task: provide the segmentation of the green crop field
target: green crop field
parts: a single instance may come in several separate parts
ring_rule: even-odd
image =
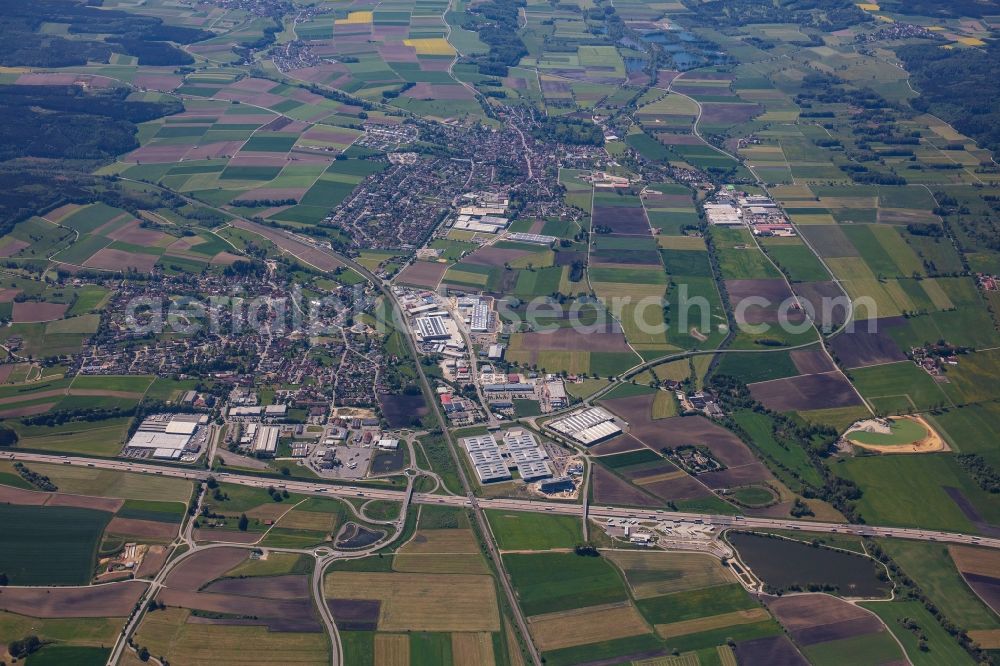
[[[4,547],[0,549],[0,570],[6,573],[12,585],[85,585],[91,580],[97,548],[104,530],[111,518],[107,512],[71,507],[50,507],[0,505],[0,519],[4,532]]]
[[[491,529],[501,550],[544,550],[558,548],[572,548],[583,542],[580,520],[571,516],[556,516],[522,512],[515,512],[500,510],[488,510],[487,514]]]
[[[600,557],[585,557],[570,553],[541,553],[537,554],[506,554],[503,558],[519,597],[519,603],[527,616],[626,600],[628,597],[624,582],[614,567]]]
[[[983,629],[1000,629],[1000,619],[968,586],[955,566],[946,546],[942,544],[899,540],[882,540],[882,547],[903,570],[944,613],[954,623],[966,630]]]
[[[908,456],[889,456],[863,457],[839,461],[831,464],[831,468],[836,474],[853,480],[861,489],[863,494],[857,505],[866,522],[876,524],[907,525],[946,530],[959,530],[974,533],[978,531],[945,489],[957,488],[988,521],[996,521],[1000,516],[1000,509],[987,493],[974,483],[948,453]],[[920,512],[912,511],[914,506],[920,506]]]

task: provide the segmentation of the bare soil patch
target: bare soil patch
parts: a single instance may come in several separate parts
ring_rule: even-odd
[[[159,539],[170,539],[176,536],[178,531],[178,526],[170,523],[114,517],[105,531],[110,534],[125,535],[132,537]]]
[[[63,317],[69,306],[68,304],[43,302],[23,301],[25,302],[14,302],[12,312],[12,321],[15,323],[38,322],[44,322],[56,320]]]
[[[603,505],[623,505],[647,507],[661,507],[661,502],[633,486],[604,467],[596,464],[593,468],[592,480],[594,487],[594,501]]]
[[[836,369],[831,363],[829,358],[823,351],[817,350],[796,350],[790,352],[790,356],[797,370],[802,374],[813,374],[832,371]]]
[[[396,281],[400,283],[426,287],[431,289],[436,288],[448,267],[447,263],[416,261],[406,267],[399,275]]]
[[[150,272],[160,257],[155,255],[131,252],[109,248],[102,248],[84,262],[83,266],[115,271],[132,268],[144,273]]]
[[[102,617],[121,617],[129,615],[146,588],[147,583],[136,581],[128,581],[116,583],[83,587],[0,588],[0,609],[18,614],[42,618]]]
[[[377,600],[330,598],[327,602],[338,628],[345,630],[374,631],[377,627],[380,610],[381,602]]]
[[[734,650],[739,664],[766,664],[770,666],[808,666],[809,662],[802,656],[787,637],[778,635],[736,643]]]
[[[304,575],[281,575],[279,576],[258,576],[247,578],[231,578],[214,581],[204,588],[205,592],[217,594],[257,597],[268,599],[310,599],[309,578]]]
[[[752,397],[770,409],[781,412],[852,406],[862,404],[860,399],[844,376],[838,372],[830,372],[788,378],[753,384],[749,385]]]
[[[593,211],[593,227],[604,226],[609,227],[614,234],[642,235],[651,235],[650,226],[643,208],[639,207],[607,206],[596,205]]]
[[[801,646],[884,631],[884,626],[878,617],[857,606],[832,596],[823,594],[797,594],[781,597],[765,597],[764,601],[770,610]]]
[[[245,560],[248,554],[246,550],[238,548],[219,547],[202,550],[188,557],[184,561],[171,571],[165,580],[165,585],[175,590],[182,590],[195,591],[207,583],[221,576]]]
[[[846,331],[832,338],[830,342],[832,349],[844,367],[849,369],[906,360],[906,355],[887,332],[888,329],[903,325],[906,321],[901,317],[876,319],[871,327],[865,322],[856,323],[854,331]],[[875,330],[869,332],[870,327]]]

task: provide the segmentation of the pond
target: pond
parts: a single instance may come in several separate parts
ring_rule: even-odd
[[[727,538],[750,569],[771,588],[786,590],[796,586],[807,589],[809,585],[823,585],[835,587],[839,596],[856,597],[887,597],[891,588],[891,583],[879,579],[878,571],[882,568],[869,558],[823,547],[815,547],[809,544],[787,539],[740,532],[730,532]]]

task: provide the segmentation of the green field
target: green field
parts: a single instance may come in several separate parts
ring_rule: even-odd
[[[923,438],[927,433],[924,427],[918,422],[907,419],[892,420],[889,433],[858,431],[852,432],[849,436],[850,440],[863,444],[883,446],[910,444]]]
[[[907,456],[867,456],[843,460],[830,464],[834,473],[852,480],[861,488],[863,495],[856,505],[867,522],[875,524],[906,525],[954,531],[978,532],[971,521],[944,489],[958,488],[987,522],[996,522],[1000,517],[1000,508],[991,496],[974,483],[948,453]],[[913,511],[918,505],[921,510]]]
[[[92,576],[97,549],[103,532],[112,516],[107,512],[71,507],[50,507],[0,505],[0,520],[4,533],[4,546],[0,550],[0,570],[6,573],[12,585],[83,585],[88,583]]]
[[[528,616],[626,600],[628,596],[623,581],[615,568],[602,558],[579,556],[573,553],[540,553],[536,554],[506,554],[503,558],[519,597],[521,607]]]
[[[559,548],[573,548],[583,542],[580,520],[571,516],[557,516],[523,512],[515,512],[500,510],[487,510],[487,516],[494,536],[501,550],[543,550]]]
[[[903,570],[944,613],[954,623],[966,630],[1000,628],[1000,621],[992,610],[982,602],[968,586],[955,566],[944,544],[898,540],[883,540],[880,544]]]

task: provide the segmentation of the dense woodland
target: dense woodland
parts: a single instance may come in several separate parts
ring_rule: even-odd
[[[62,0],[0,0],[0,34],[4,47],[0,53],[0,66],[62,67],[85,64],[89,61],[107,62],[111,53],[116,52],[137,57],[139,65],[185,65],[194,61],[190,56],[168,42],[187,44],[212,37],[213,33],[197,29],[164,25],[160,18],[135,15],[120,11],[89,6],[85,3]],[[43,24],[65,24],[73,38],[38,32]]]
[[[996,105],[1000,95],[1000,78],[996,75],[1000,64],[1000,45],[991,43],[982,49],[943,49],[936,45],[907,45],[896,50],[911,75],[914,86],[922,94],[910,102],[915,109],[937,115],[951,124],[959,131],[975,139],[984,147],[994,151],[1000,150],[1000,108]]]
[[[464,28],[478,33],[480,39],[490,47],[489,53],[477,60],[480,73],[495,76],[506,76],[508,67],[516,65],[528,52],[518,33],[519,25],[518,17],[520,8],[525,6],[525,0],[494,0],[469,8],[470,18],[463,24]]]
[[[90,95],[75,86],[34,86],[0,85],[0,112],[6,120],[0,127],[0,159],[5,160],[21,157],[68,159],[107,159],[138,147],[136,123],[182,111],[181,103],[174,101],[163,103],[127,101],[128,89],[122,88]]]
[[[688,3],[692,10],[711,24],[718,24],[735,26],[753,24],[794,23],[831,32],[872,20],[870,16],[858,8],[854,3],[844,0],[711,0],[703,3]]]

